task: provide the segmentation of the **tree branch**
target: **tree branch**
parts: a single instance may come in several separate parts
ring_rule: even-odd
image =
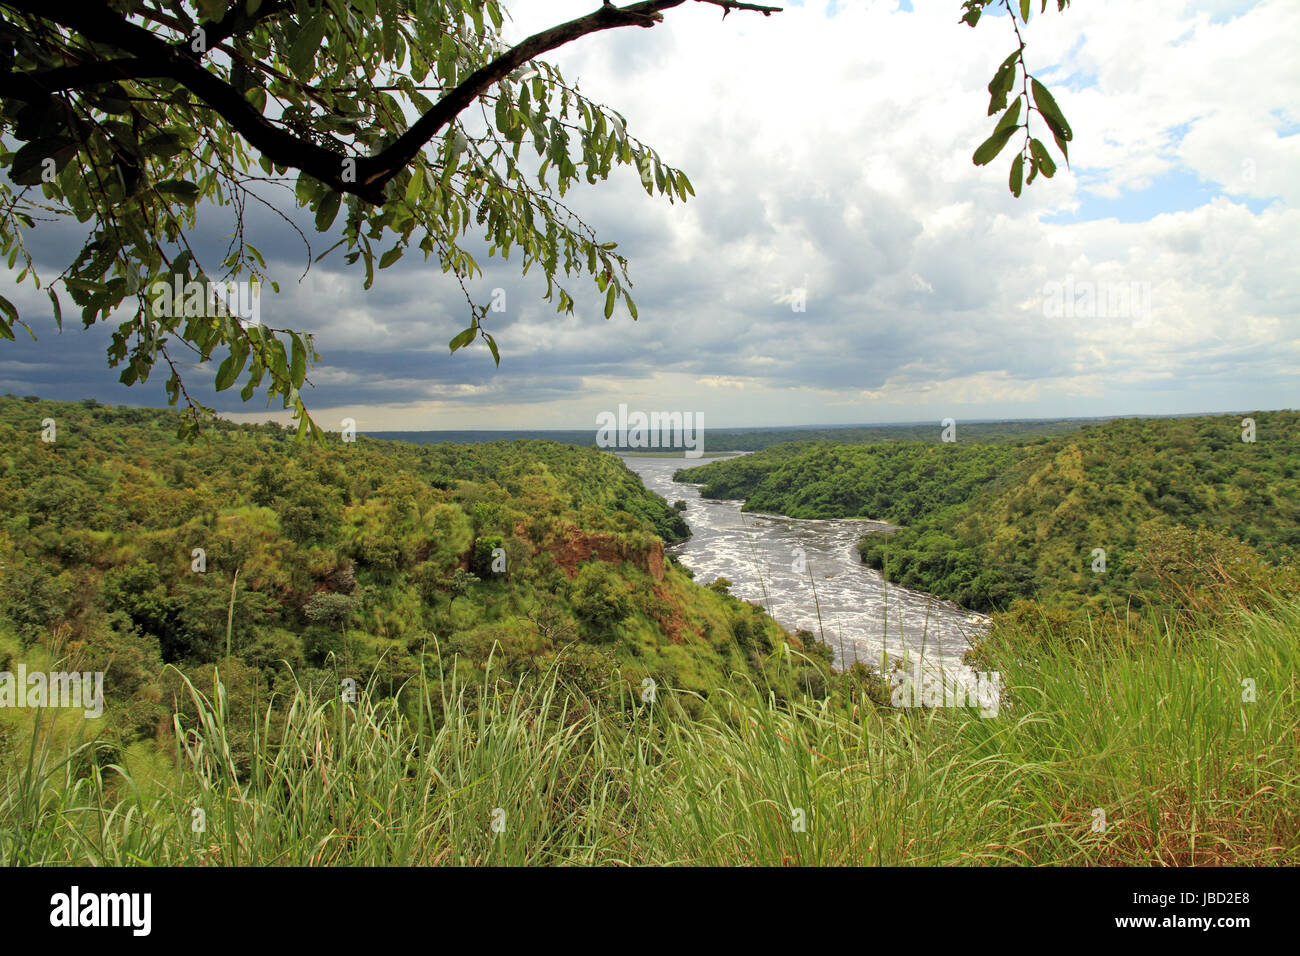
[[[143,57],[126,57],[110,60],[98,60],[25,74],[48,92],[53,92],[127,79],[157,78],[156,64]],[[203,51],[196,54],[191,45],[192,35],[174,44],[172,48],[181,55],[199,59],[232,37],[245,34],[259,23],[289,9],[291,0],[266,0],[255,15],[248,15],[242,3],[234,4],[220,21],[209,21],[198,26],[203,32]],[[183,33],[187,30],[182,22],[154,14],[151,18]]]
[[[390,146],[358,167],[358,179],[380,187],[408,165],[419,151],[448,123],[490,87],[527,62],[583,36],[627,26],[650,28],[663,19],[662,11],[679,6],[686,0],[644,0],[624,7],[607,5],[592,13],[532,35],[468,77],[449,92]],[[769,15],[782,9],[726,0],[697,0],[724,7],[724,15],[731,8],[754,10]]]
[[[97,67],[104,71],[102,81],[127,78],[168,78],[176,81],[217,112],[254,147],[277,165],[299,169],[340,193],[354,194],[368,203],[383,205],[385,185],[412,161],[422,148],[462,111],[517,67],[585,35],[630,26],[649,28],[662,21],[663,11],[680,6],[687,0],[643,0],[620,8],[610,3],[591,13],[532,35],[475,72],[448,92],[389,146],[374,156],[352,158],[305,140],[271,123],[231,86],[205,69],[186,43],[171,44],[102,5],[71,0],[4,0],[3,6],[75,30],[90,41],[118,48],[133,56],[124,60],[62,68],[41,74],[11,74],[0,78],[0,93],[26,100],[51,92],[41,81],[61,72],[84,79]],[[253,18],[243,15],[244,4],[235,4],[220,21],[205,26],[207,50],[228,37],[251,28],[259,20],[289,7],[289,2],[271,0]],[[733,8],[771,14],[782,8],[724,0],[695,0],[724,8],[724,17]],[[355,160],[355,179],[343,177],[347,159]],[[123,77],[122,69],[141,71]]]

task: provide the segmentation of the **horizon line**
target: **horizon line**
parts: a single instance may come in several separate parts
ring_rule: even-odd
[[[1226,410],[1165,413],[1123,413],[1093,416],[1050,416],[1031,418],[977,418],[955,419],[958,423],[977,424],[1028,423],[1067,421],[1106,421],[1123,418],[1174,418],[1245,414],[1243,410]],[[833,424],[819,423],[787,425],[729,426],[710,426],[707,430],[716,432],[741,431],[778,431],[823,429],[830,430],[881,427],[906,427],[934,424],[933,419],[903,421]],[[502,432],[574,432],[599,431],[598,425],[569,427],[559,426],[502,428],[468,428],[380,429],[358,430],[363,434],[371,435],[388,434],[406,434],[428,432],[465,433]],[[1248,411],[1286,411],[1291,409],[1253,409]]]

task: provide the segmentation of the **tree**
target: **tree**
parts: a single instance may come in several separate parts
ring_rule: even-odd
[[[347,595],[330,592],[319,592],[314,594],[304,609],[305,615],[310,622],[328,627],[344,627],[352,617],[355,600]]]
[[[461,242],[474,225],[494,255],[521,249],[523,270],[540,267],[558,311],[572,312],[574,301],[563,283],[586,274],[604,295],[607,319],[620,299],[636,319],[626,260],[563,203],[573,184],[607,179],[618,164],[634,166],[648,194],[684,201],[695,192],[687,177],[627,131],[624,116],[583,96],[541,56],[583,36],[624,27],[651,28],[688,0],[642,0],[620,7],[610,3],[506,47],[501,39],[505,10],[496,0],[0,0],[0,133],[19,148],[0,157],[12,183],[0,183],[0,253],[22,266],[18,279],[46,289],[59,328],[65,293],[87,327],[134,303],[134,313],[114,331],[107,359],[126,385],[146,381],[159,361],[165,366],[168,401],[186,400],[182,434],[193,435],[211,412],[188,393],[178,368],[184,348],[205,364],[224,351],[214,382],[219,392],[243,380],[244,401],[260,389],[293,411],[300,435],[320,435],[298,394],[317,355],[311,335],[262,324],[246,314],[263,280],[278,289],[258,248],[245,236],[244,212],[250,203],[274,208],[283,193],[313,212],[316,231],[330,233],[342,212],[341,238],[314,261],[342,247],[345,263],[364,267],[364,287],[405,254],[418,251],[464,283],[482,270]],[[1025,70],[1022,40],[991,82],[991,116],[1023,72],[1026,140],[1012,173],[1012,191],[1019,195],[1016,168],[1052,175],[1051,162],[1027,128],[1030,108],[1042,114],[1063,152],[1070,130],[1047,92]],[[24,236],[53,217],[87,223],[84,244],[62,273],[43,283]],[[233,208],[233,240],[222,262],[200,262],[189,242],[199,214],[214,215],[213,205]],[[453,352],[481,338],[499,363],[496,341],[485,324],[489,306],[475,303],[466,290],[469,325],[448,343]],[[1021,127],[1019,95],[974,160],[987,163]],[[35,337],[12,303],[0,296],[0,335],[12,339],[15,322]],[[973,26],[990,3],[1012,11],[1009,0],[965,0],[963,21]],[[691,1],[770,16],[781,8],[730,0]],[[483,116],[481,127],[464,119],[473,106]],[[1030,0],[1020,0],[1021,19],[1028,20]]]

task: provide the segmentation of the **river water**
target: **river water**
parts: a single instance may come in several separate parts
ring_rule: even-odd
[[[959,660],[986,623],[983,617],[928,594],[885,583],[880,573],[862,564],[855,545],[864,533],[887,531],[893,527],[885,522],[854,519],[809,520],[741,511],[741,501],[702,499],[697,486],[672,481],[675,470],[704,462],[680,458],[624,457],[623,461],[649,488],[672,502],[683,500],[688,504],[684,516],[693,534],[686,542],[668,548],[702,585],[720,576],[732,581],[731,594],[762,605],[787,630],[805,629],[824,636],[842,667],[857,660],[878,667],[886,650],[891,661],[921,662],[927,674],[938,669],[953,677],[971,673]]]

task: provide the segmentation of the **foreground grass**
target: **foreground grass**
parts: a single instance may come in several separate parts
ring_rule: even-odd
[[[1008,696],[996,718],[965,709],[894,710],[860,699],[781,704],[745,688],[713,694],[703,719],[690,720],[667,689],[651,707],[637,700],[602,704],[568,693],[552,674],[515,688],[491,684],[445,700],[423,687],[404,718],[393,702],[320,700],[305,690],[253,727],[232,725],[221,685],[212,694],[195,687],[170,760],[137,745],[110,764],[96,754],[101,745],[37,722],[0,773],[0,862],[12,865],[194,865],[679,864],[762,865],[955,864],[1246,865],[1300,863],[1300,606],[1279,605],[1212,628],[1139,640],[1116,628],[1067,647],[987,648]],[[1243,701],[1244,680],[1254,681],[1255,701]]]

